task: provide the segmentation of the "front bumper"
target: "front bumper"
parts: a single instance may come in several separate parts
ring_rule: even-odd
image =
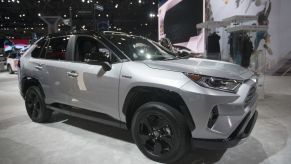
[[[241,123],[236,130],[232,133],[230,137],[226,139],[192,139],[193,148],[194,147],[206,149],[225,149],[236,146],[237,145],[242,142],[249,136],[252,131],[257,119],[258,113],[256,110],[253,114],[254,115],[249,114]]]
[[[231,147],[231,145],[236,145],[244,136],[237,132],[237,129],[245,129],[242,125],[246,126],[254,115],[256,118],[256,102],[257,98],[256,89],[256,81],[251,79],[244,83],[242,85],[236,93],[231,93],[219,91],[202,87],[191,81],[179,89],[181,89],[180,94],[185,102],[189,110],[196,128],[191,132],[192,138],[196,141],[201,141],[201,143],[205,144],[205,141],[218,141],[220,142],[215,142],[220,144],[225,142],[229,143],[227,147]],[[215,119],[212,119],[213,114],[217,114],[216,115]],[[255,118],[254,121],[250,121],[255,123]],[[212,121],[210,124],[210,120]]]

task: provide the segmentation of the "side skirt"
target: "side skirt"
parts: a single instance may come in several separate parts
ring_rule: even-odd
[[[45,106],[49,109],[65,114],[75,117],[84,119],[107,125],[116,127],[124,129],[128,129],[127,128],[125,123],[115,119],[105,114],[88,110],[69,106],[68,105],[58,104],[52,104]]]

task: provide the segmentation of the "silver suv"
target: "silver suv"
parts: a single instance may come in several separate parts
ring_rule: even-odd
[[[190,58],[180,58],[152,40],[143,37],[114,32],[107,32],[103,33],[79,33],[67,35],[51,35],[41,39],[29,48],[21,58],[19,76],[19,85],[21,93],[24,98],[27,112],[32,121],[40,123],[49,121],[53,110],[81,118],[131,130],[133,139],[143,154],[152,160],[164,163],[176,161],[189,151],[192,145],[203,148],[214,149],[225,149],[236,145],[249,136],[257,119],[256,104],[256,78],[253,73],[237,65],[224,62]]]

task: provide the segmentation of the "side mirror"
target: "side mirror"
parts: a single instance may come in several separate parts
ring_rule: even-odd
[[[106,71],[106,72],[111,70],[112,69],[112,65],[108,62],[102,62],[101,65],[104,71]]]
[[[161,45],[166,48],[170,50],[172,50],[173,45],[172,44],[170,40],[171,39],[165,38],[163,38],[159,41],[160,45]]]

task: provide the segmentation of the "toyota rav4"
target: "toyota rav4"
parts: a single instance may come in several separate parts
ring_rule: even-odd
[[[178,160],[191,149],[191,145],[202,148],[213,149],[225,149],[236,145],[248,137],[252,130],[257,118],[256,105],[256,76],[251,72],[237,65],[225,62],[191,58],[180,58],[152,40],[143,37],[114,32],[105,32],[101,33],[76,33],[68,35],[56,34],[41,39],[29,48],[21,58],[19,73],[19,88],[24,99],[27,112],[32,121],[39,123],[47,122],[52,115],[52,111],[56,111],[97,122],[130,130],[134,141],[142,153],[152,160],[164,163],[172,162]]]

